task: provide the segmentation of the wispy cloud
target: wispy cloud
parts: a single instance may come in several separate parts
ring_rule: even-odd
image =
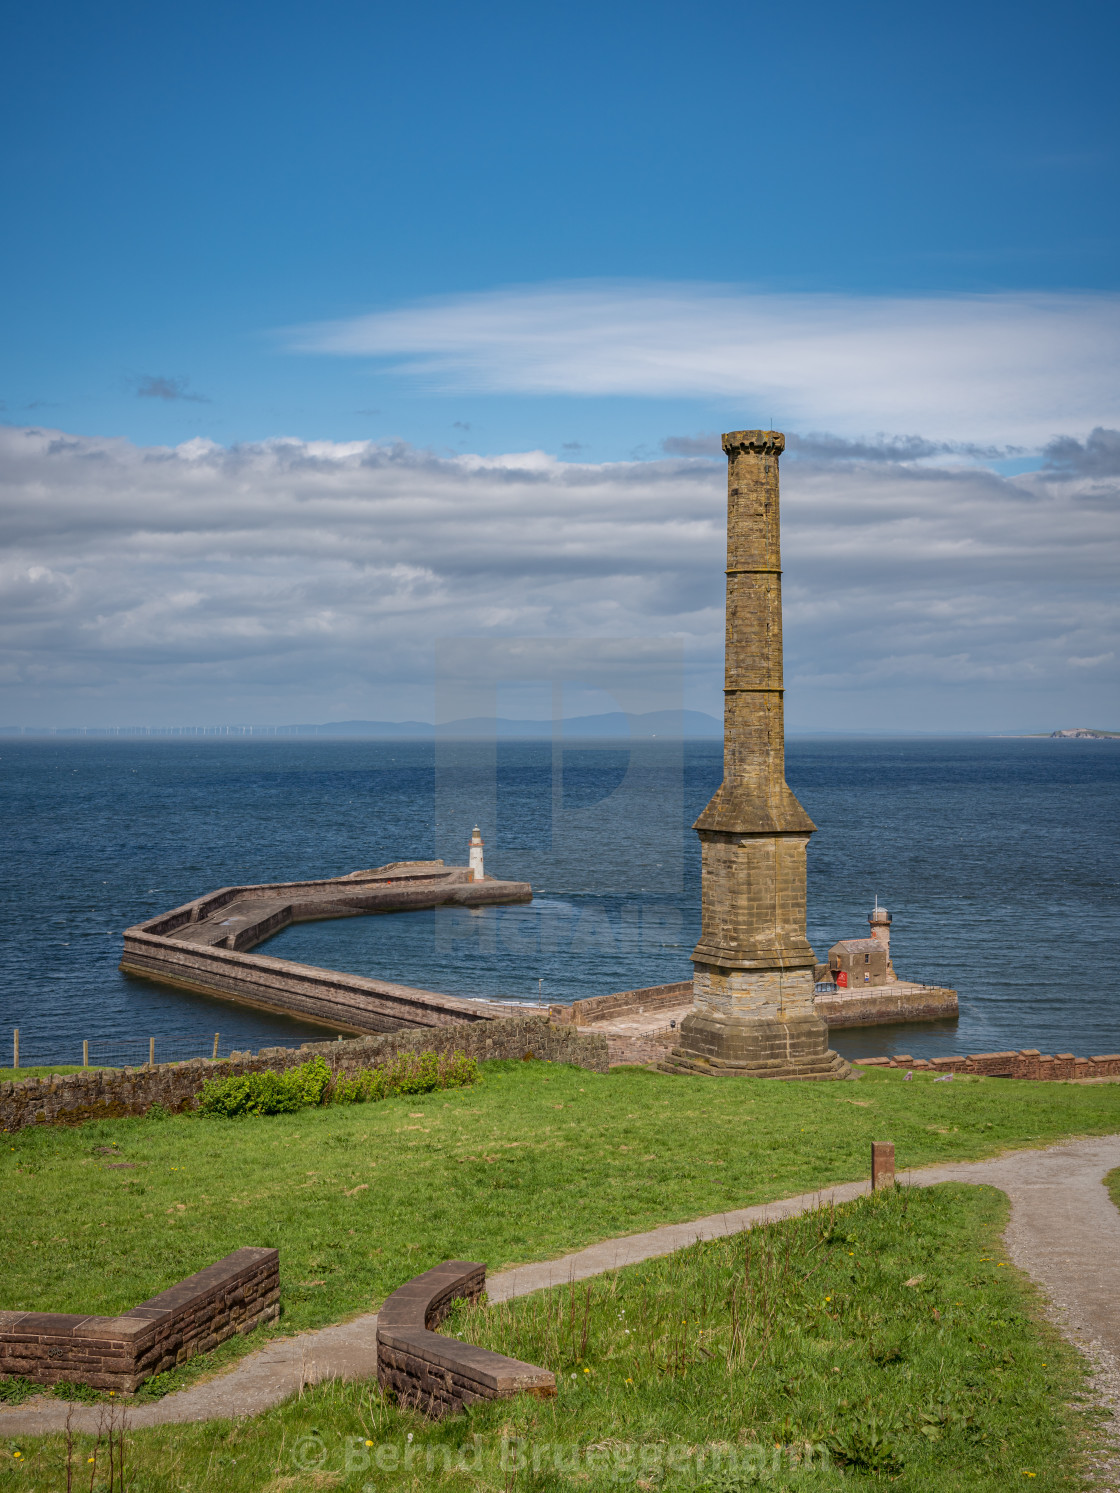
[[[0,429],[0,640],[7,662],[0,680],[2,720],[111,720],[304,719],[417,716],[436,638],[452,635],[683,639],[690,662],[690,705],[720,709],[726,485],[719,464],[680,458],[608,464],[561,462],[542,452],[440,458],[407,446],[282,440],[227,449],[200,438],[171,449],[10,426]],[[801,725],[1001,725],[1035,717],[1073,724],[1117,682],[1120,618],[1113,580],[1120,562],[1120,480],[1061,468],[1008,479],[986,470],[884,461],[795,461],[783,468],[787,669],[791,721]]]
[[[189,379],[181,376],[143,375],[133,381],[137,397],[158,399],[170,402],[180,400],[189,402],[210,403],[210,398],[200,393],[189,390]]]
[[[865,440],[870,430],[923,431],[937,449],[945,442],[1038,449],[1052,434],[1120,422],[1120,295],[1012,294],[921,298],[776,294],[705,285],[575,282],[457,297],[303,329],[289,336],[290,347],[306,352],[376,358],[442,392],[687,397],[734,402],[744,423],[832,429],[848,440]]]
[[[1120,431],[1097,428],[1083,442],[1070,437],[1055,438],[1045,449],[1046,467],[1052,470],[1092,476],[1120,476]]]
[[[786,435],[786,452],[808,460],[831,462],[841,461],[911,463],[941,457],[962,457],[973,460],[989,461],[1021,455],[1023,448],[984,446],[963,442],[931,441],[919,436],[890,436],[883,434],[868,439],[853,440],[825,432],[810,432],[802,435],[794,432]],[[692,436],[668,436],[661,441],[661,448],[667,455],[709,457],[722,457],[721,436],[714,432],[702,432]]]

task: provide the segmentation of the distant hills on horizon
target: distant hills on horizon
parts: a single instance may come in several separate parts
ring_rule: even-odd
[[[34,727],[0,726],[0,740],[16,737],[156,739],[288,739],[311,738],[393,740],[479,739],[551,740],[555,723],[551,720],[477,717],[434,724],[416,721],[373,721],[359,720],[277,726],[220,725],[208,726]],[[666,710],[630,715],[614,712],[564,718],[560,723],[563,740],[722,739],[722,722],[707,713],[691,710]],[[1036,738],[1054,737],[1112,739],[1120,733],[1078,728],[1054,731],[930,731],[887,729],[852,731],[787,729],[789,737],[901,738],[905,737]]]
[[[447,739],[552,739],[554,724],[552,719],[517,719],[478,716],[435,725],[418,721],[378,721],[358,720],[276,726],[226,726],[0,727],[0,738],[16,736],[117,737],[209,737],[258,739],[293,738],[435,739],[437,735]],[[721,739],[723,723],[703,712],[665,710],[632,715],[616,712],[566,718],[560,722],[564,739],[651,739],[663,736],[675,739]]]

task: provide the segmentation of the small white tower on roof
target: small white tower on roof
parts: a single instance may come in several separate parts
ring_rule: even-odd
[[[887,978],[891,983],[897,979],[890,956],[890,932],[892,917],[887,909],[879,906],[876,894],[874,910],[868,917],[871,935],[883,945],[887,956]]]
[[[481,882],[484,878],[483,849],[484,843],[481,837],[479,827],[475,825],[469,847],[469,867],[472,882]]]

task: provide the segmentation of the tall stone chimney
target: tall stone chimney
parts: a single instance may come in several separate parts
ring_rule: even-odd
[[[756,429],[725,434],[721,440],[729,461],[725,673],[724,782],[694,826],[702,844],[702,932],[694,953],[694,1008],[681,1024],[681,1042],[664,1065],[674,1071],[784,1078],[843,1078],[851,1069],[827,1044],[827,1028],[813,1006],[815,956],[806,936],[806,846],[815,827],[785,782],[779,491],[779,457],[784,447],[783,433]]]

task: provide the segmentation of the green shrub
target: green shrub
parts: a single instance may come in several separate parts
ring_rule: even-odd
[[[332,1103],[353,1103],[374,1101],[392,1094],[413,1095],[469,1086],[478,1081],[480,1076],[478,1063],[460,1051],[441,1055],[431,1052],[416,1054],[404,1054],[376,1068],[362,1070],[349,1077],[341,1077],[336,1080],[331,1096]]]
[[[206,1081],[200,1094],[197,1107],[201,1113],[230,1118],[243,1115],[268,1115],[295,1112],[302,1108],[322,1103],[331,1079],[331,1069],[320,1055],[309,1062],[280,1073],[269,1071]]]
[[[332,1075],[330,1067],[322,1056],[316,1056],[313,1060],[289,1070],[282,1076],[291,1081],[303,1107],[316,1105],[325,1102]]]
[[[292,1113],[307,1106],[371,1102],[394,1094],[417,1095],[444,1089],[464,1087],[479,1081],[478,1063],[460,1051],[442,1055],[429,1052],[403,1055],[385,1064],[332,1080],[331,1069],[322,1056],[281,1073],[270,1071],[206,1081],[196,1104],[200,1113],[229,1118],[250,1115]]]

